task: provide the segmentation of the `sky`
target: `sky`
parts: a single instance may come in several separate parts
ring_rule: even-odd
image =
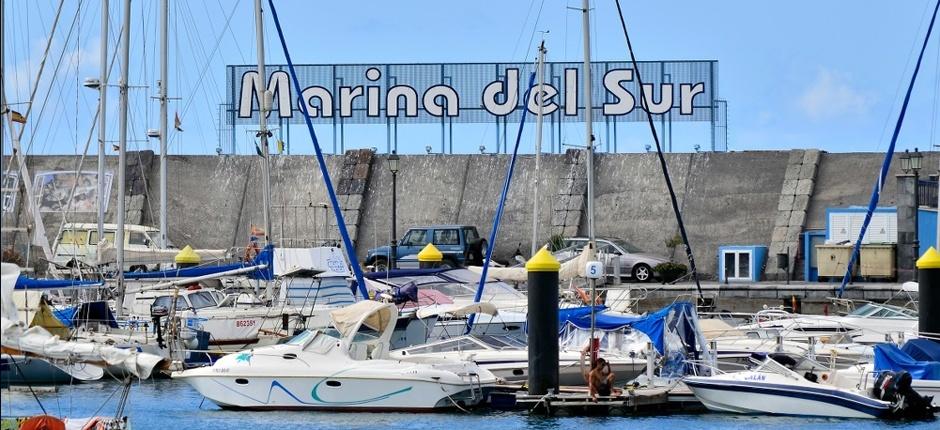
[[[688,0],[642,1],[622,0],[626,20],[638,60],[718,60],[718,96],[728,102],[728,148],[735,151],[817,148],[832,152],[872,152],[886,150],[935,0],[873,1],[808,1],[770,2],[737,0],[706,2]],[[582,61],[581,16],[578,0],[360,1],[326,2],[275,0],[292,56],[296,63],[530,62],[544,30],[549,61]],[[179,114],[184,132],[170,132],[170,154],[214,154],[219,145],[218,106],[224,102],[225,65],[256,63],[253,0],[170,1],[170,115]],[[69,154],[96,153],[93,127],[98,93],[81,86],[83,79],[99,75],[101,2],[66,0],[22,143],[29,154]],[[25,113],[30,92],[57,8],[57,0],[4,1],[4,92],[13,109]],[[129,149],[160,149],[157,141],[146,138],[147,129],[157,128],[159,108],[155,97],[158,74],[158,0],[135,0],[132,8]],[[934,28],[898,143],[898,149],[928,148],[939,143],[940,29]],[[613,1],[594,1],[592,13],[592,59],[623,62],[628,56]],[[423,153],[428,143],[437,151],[439,127],[411,126],[400,128],[399,153]],[[492,151],[495,129],[490,125],[460,127],[455,136],[454,152],[475,153],[482,144]],[[701,124],[675,124],[674,151],[685,152],[709,145],[709,128]],[[347,129],[345,148],[375,147],[385,151],[385,127],[361,126]],[[632,124],[619,134],[619,152],[642,152],[653,140],[644,124]],[[279,64],[285,62],[270,15],[266,14],[266,63]],[[110,89],[106,114],[108,140],[118,139],[118,90]],[[310,154],[314,149],[303,125],[290,129],[291,154]],[[111,0],[109,56],[116,51],[123,1]],[[254,153],[252,138],[245,129],[237,131],[236,153]],[[565,140],[583,143],[584,124],[565,125]],[[333,152],[331,127],[315,127],[325,152]],[[530,125],[524,134],[520,151],[533,152],[534,130]],[[113,64],[111,83],[119,80],[118,60]],[[9,135],[4,132],[4,153],[9,153]]]

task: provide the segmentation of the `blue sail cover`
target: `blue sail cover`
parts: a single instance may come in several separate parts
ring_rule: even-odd
[[[19,290],[32,290],[71,289],[80,288],[99,287],[104,284],[99,281],[66,280],[50,279],[38,279],[26,277],[25,275],[21,275],[17,278],[14,289]]]
[[[893,344],[880,344],[875,346],[874,351],[874,367],[876,372],[889,371],[907,371],[911,375],[913,379],[922,380],[940,380],[940,362],[934,361],[917,361]]]
[[[605,306],[596,306],[595,327],[600,330],[616,330],[629,327],[644,333],[648,336],[659,353],[665,354],[665,334],[667,329],[679,335],[685,345],[694,348],[696,344],[695,327],[696,314],[693,306],[686,302],[677,302],[645,316],[638,317],[618,315],[605,312]],[[561,331],[569,324],[580,329],[591,329],[591,307],[581,307],[559,310],[559,322]]]
[[[248,276],[254,279],[273,280],[273,245],[268,245],[250,262],[243,262],[214,266],[200,266],[169,270],[149,272],[124,272],[124,278],[128,280],[149,279],[180,278],[185,278],[209,275],[243,268],[261,264],[267,264],[266,268],[249,272]]]

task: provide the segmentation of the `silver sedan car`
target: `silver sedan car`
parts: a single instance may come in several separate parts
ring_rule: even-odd
[[[638,282],[647,282],[654,279],[654,273],[653,268],[662,263],[670,262],[668,258],[644,253],[628,242],[622,239],[610,237],[597,237],[596,240],[599,253],[619,255],[622,277],[630,278]],[[584,237],[564,238],[563,248],[554,254],[560,259],[572,258],[580,253],[581,249],[587,244],[588,238]],[[614,273],[611,266],[606,268],[608,274]]]

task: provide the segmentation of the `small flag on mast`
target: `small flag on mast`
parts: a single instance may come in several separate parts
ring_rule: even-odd
[[[174,124],[174,128],[178,131],[183,132],[184,130],[182,129],[181,122],[178,112],[176,112],[175,115]]]
[[[12,121],[15,122],[22,124],[26,124],[27,120],[26,119],[23,115],[16,111],[10,111]]]

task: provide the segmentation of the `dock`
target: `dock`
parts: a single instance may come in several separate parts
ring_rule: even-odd
[[[542,395],[528,394],[521,385],[515,390],[509,390],[510,386],[503,386],[501,391],[491,394],[491,403],[494,408],[526,410],[533,414],[574,416],[581,415],[652,415],[680,411],[688,413],[697,413],[706,410],[684,384],[680,383],[673,386],[662,387],[625,388],[619,394],[610,396],[599,396],[596,400],[589,395],[586,387],[560,387],[559,392]]]

